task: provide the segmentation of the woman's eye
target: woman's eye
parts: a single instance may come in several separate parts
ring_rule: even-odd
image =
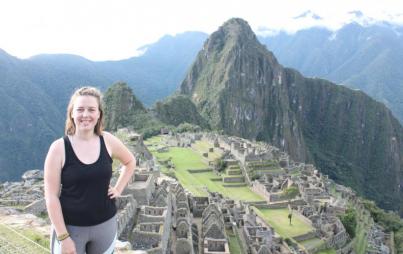
[[[79,112],[83,112],[85,110],[81,108],[80,108],[76,110]]]

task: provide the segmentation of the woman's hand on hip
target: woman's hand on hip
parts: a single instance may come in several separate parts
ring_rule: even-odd
[[[112,199],[115,198],[120,197],[121,194],[115,187],[109,186],[108,192],[108,196]]]

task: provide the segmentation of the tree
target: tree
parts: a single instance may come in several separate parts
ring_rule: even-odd
[[[226,164],[225,160],[221,157],[222,158],[218,158],[214,161],[215,169],[216,171],[221,172],[225,169],[227,165]]]
[[[340,216],[340,219],[347,232],[350,236],[352,238],[356,237],[355,236],[355,232],[357,224],[356,211],[350,208],[348,209],[347,209],[344,215]]]
[[[284,190],[282,195],[285,197],[289,200],[293,199],[294,198],[298,195],[299,195],[299,191],[297,187],[293,186],[290,187]]]

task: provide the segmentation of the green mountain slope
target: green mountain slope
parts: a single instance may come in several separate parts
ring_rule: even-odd
[[[7,54],[3,51],[0,51],[0,75],[2,81],[0,83],[0,148],[0,179],[19,179],[22,173],[29,169],[38,168],[42,168],[44,160],[50,141],[56,138],[63,130],[63,121],[64,117],[53,104],[51,99],[46,92],[28,79],[24,77],[24,68],[21,67],[21,61]],[[13,85],[18,82],[18,86]]]

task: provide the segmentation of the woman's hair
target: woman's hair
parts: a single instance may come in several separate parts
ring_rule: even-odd
[[[100,135],[102,135],[103,127],[103,116],[102,99],[102,95],[100,91],[96,88],[94,87],[85,86],[87,87],[83,87],[76,89],[70,99],[70,101],[67,108],[67,112],[65,128],[65,135],[74,135],[76,130],[76,127],[74,121],[72,117],[72,112],[76,98],[80,96],[92,96],[96,98],[98,103],[98,108],[100,112],[100,116],[96,125],[94,129],[95,134]]]

